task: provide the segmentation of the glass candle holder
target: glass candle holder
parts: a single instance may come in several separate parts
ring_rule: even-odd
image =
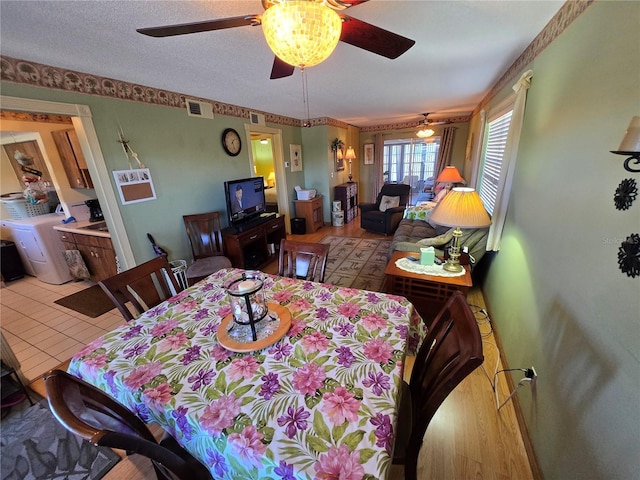
[[[265,301],[263,290],[263,280],[261,272],[255,271],[247,271],[241,275],[232,279],[225,285],[225,289],[228,295],[232,311],[234,322],[241,326],[249,326],[253,341],[257,340],[256,324],[262,320],[268,313],[268,307]]]

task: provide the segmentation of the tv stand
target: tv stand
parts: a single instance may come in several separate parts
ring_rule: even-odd
[[[279,252],[280,242],[286,235],[284,215],[276,214],[268,217],[262,217],[236,227],[229,227],[222,230],[223,244],[225,256],[231,261],[233,267],[247,269],[260,269],[270,262]]]

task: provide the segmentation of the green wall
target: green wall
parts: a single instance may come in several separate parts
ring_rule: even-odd
[[[484,292],[510,368],[535,366],[539,376],[535,393],[523,387],[518,394],[544,479],[640,479],[640,278],[629,278],[618,269],[617,256],[619,243],[632,233],[640,233],[640,200],[625,212],[614,209],[613,195],[622,178],[640,178],[622,168],[624,158],[608,152],[617,148],[632,117],[640,114],[640,2],[595,2],[527,67],[535,71],[528,97],[509,210],[501,248],[488,271]]]
[[[65,103],[89,105],[95,128],[108,171],[128,168],[128,164],[118,139],[118,129],[120,124],[132,148],[151,172],[158,199],[119,207],[136,262],[140,263],[154,257],[154,252],[145,234],[151,233],[159,244],[168,251],[170,259],[192,259],[181,215],[217,210],[227,217],[223,184],[225,180],[254,176],[249,159],[250,144],[246,141],[244,124],[248,122],[240,118],[217,115],[211,120],[187,116],[187,110],[33,87],[2,81],[2,95],[29,98]],[[237,157],[230,157],[222,149],[220,138],[224,128],[236,128],[243,140],[243,149]],[[266,126],[281,129],[286,160],[288,157],[288,144],[300,142],[299,128],[276,125]],[[294,185],[302,181],[302,173],[292,173],[287,169],[287,185]]]

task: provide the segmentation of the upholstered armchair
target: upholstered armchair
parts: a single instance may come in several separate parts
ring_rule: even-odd
[[[411,188],[409,184],[384,184],[378,195],[375,203],[358,204],[361,211],[361,227],[368,231],[390,235],[394,233],[403,216],[405,207],[408,202]]]

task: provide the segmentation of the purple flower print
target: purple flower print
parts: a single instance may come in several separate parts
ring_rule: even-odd
[[[158,306],[151,309],[147,312],[149,316],[153,317],[158,316],[165,312],[168,308],[165,306]]]
[[[310,416],[310,412],[305,411],[304,407],[297,408],[297,410],[290,406],[287,409],[287,413],[277,419],[278,425],[282,427],[286,426],[285,431],[286,435],[290,438],[294,437],[297,430],[306,430],[308,425],[307,420]]]
[[[368,378],[363,379],[363,385],[371,389],[377,396],[381,396],[384,390],[390,389],[389,377],[386,375],[380,372],[376,374],[373,372],[368,372]]]
[[[330,316],[328,309],[324,307],[321,307],[317,309],[316,314],[316,318],[323,321],[327,320]]]
[[[376,304],[380,301],[380,297],[376,293],[372,292],[368,292],[365,296],[367,302],[372,304]]]
[[[355,327],[353,324],[346,322],[334,327],[334,330],[338,332],[339,334],[343,336],[347,336],[351,334],[355,331]]]
[[[220,453],[216,451],[212,451],[211,449],[206,449],[206,463],[211,465],[216,476],[223,477],[227,474],[228,469],[225,458]]]
[[[384,447],[388,454],[391,454],[391,447],[393,443],[393,437],[392,426],[388,415],[384,415],[378,412],[375,417],[370,419],[370,423],[376,427],[375,435],[377,440],[376,445],[380,447]]]
[[[216,332],[218,328],[218,324],[216,323],[211,322],[201,328],[200,331],[203,335],[208,336]]]
[[[206,371],[204,369],[200,369],[196,375],[189,376],[187,380],[192,383],[191,388],[194,391],[198,390],[201,386],[205,385],[209,385],[209,384],[216,374],[213,369]]]
[[[325,289],[316,295],[316,297],[320,300],[324,301],[328,301],[332,299],[332,295],[330,291],[326,289]]]
[[[176,419],[176,424],[186,440],[190,440],[192,437],[192,430],[187,420],[186,415],[188,409],[180,405],[176,410],[172,412],[172,416]]]
[[[124,350],[124,356],[126,359],[130,359],[133,357],[141,355],[147,350],[148,346],[148,345],[140,343],[132,347]]]
[[[290,356],[293,349],[292,345],[280,342],[269,349],[268,353],[273,355],[274,359],[279,361],[286,357]]]
[[[274,473],[279,476],[281,480],[295,480],[293,472],[293,464],[287,465],[285,461],[280,461],[279,466],[274,469]]]
[[[399,304],[395,304],[391,306],[390,306],[388,310],[388,312],[397,316],[402,316],[406,315],[407,309],[407,308]]]
[[[106,383],[109,387],[111,394],[115,397],[117,397],[117,391],[116,386],[114,381],[114,377],[116,372],[112,370],[109,370],[104,376]]]
[[[143,403],[138,403],[134,405],[133,410],[136,415],[143,421],[146,423],[150,422],[151,419],[150,412],[147,406]]]
[[[125,332],[122,338],[126,340],[132,339],[133,338],[139,335],[139,334],[142,329],[142,325],[138,325],[131,328]]]
[[[201,308],[203,309],[199,309],[193,316],[193,318],[196,322],[197,321],[201,320],[207,317],[209,313],[209,310],[206,308]]]
[[[401,325],[397,325],[395,328],[399,333],[399,334],[402,339],[406,339],[409,330],[409,326],[405,324]]]
[[[259,393],[260,396],[264,397],[265,400],[268,400],[272,398],[274,394],[280,391],[280,386],[277,374],[273,373],[269,373],[261,377],[261,379],[264,383],[261,385],[261,389]]]
[[[347,368],[351,366],[351,364],[355,361],[355,357],[351,351],[349,347],[342,346],[335,350],[338,355],[338,363],[343,366]]]
[[[184,366],[185,364],[185,366],[199,358],[201,346],[192,346],[192,347],[188,347],[186,352],[184,356],[182,357],[181,361]]]

